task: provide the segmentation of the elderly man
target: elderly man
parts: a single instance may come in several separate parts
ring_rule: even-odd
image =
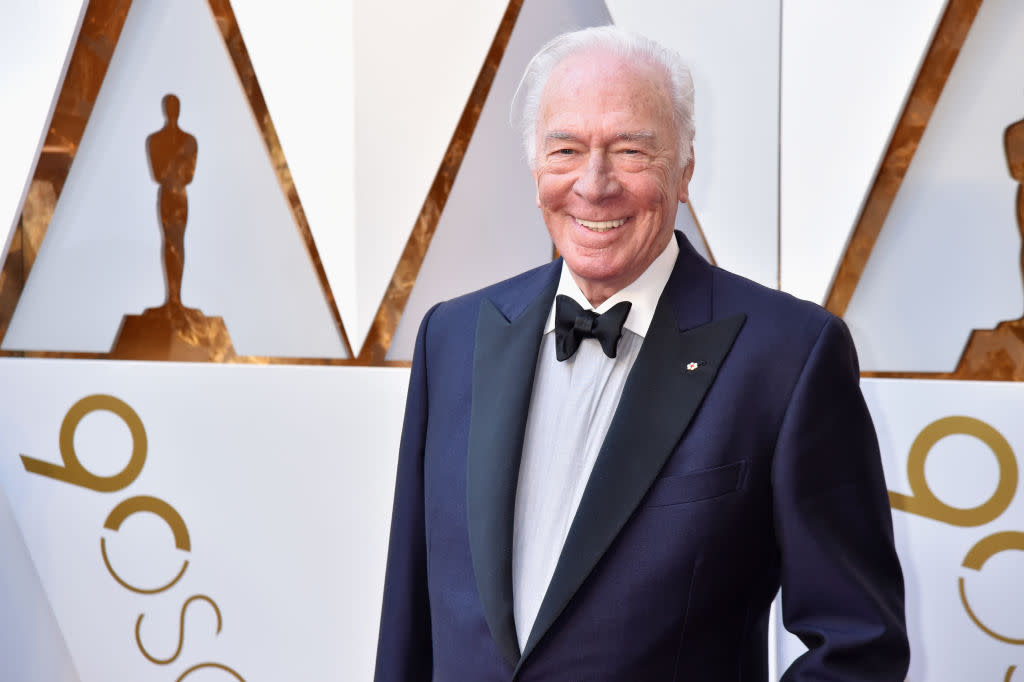
[[[785,622],[810,648],[787,672],[785,680],[902,681],[908,665],[902,581],[875,435],[859,389],[856,356],[843,323],[822,309],[709,266],[673,228],[678,204],[688,199],[694,129],[691,78],[677,55],[642,37],[606,26],[559,36],[533,58],[521,87],[523,135],[545,222],[562,259],[504,282],[434,307],[425,317],[417,339],[401,446],[376,673],[378,681],[620,680],[763,681],[767,679],[768,609],[781,584]]]

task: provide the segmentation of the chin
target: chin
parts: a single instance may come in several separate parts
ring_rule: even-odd
[[[612,283],[623,276],[623,268],[608,264],[589,263],[566,259],[569,269],[576,277],[584,280],[594,285],[604,286]]]

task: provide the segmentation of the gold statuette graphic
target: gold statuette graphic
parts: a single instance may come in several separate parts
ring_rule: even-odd
[[[198,147],[195,137],[177,127],[181,101],[174,94],[163,97],[163,106],[167,119],[165,127],[147,137],[147,150],[154,179],[159,185],[159,214],[163,232],[163,257],[168,297],[162,306],[147,309],[140,315],[126,315],[111,353],[114,358],[181,361],[223,361],[236,355],[222,317],[207,317],[198,309],[185,307],[181,300],[181,288],[184,263],[184,237],[188,214],[187,185],[192,181],[197,163]]]
[[[954,374],[956,378],[969,379],[1024,380],[1024,316],[1018,319],[1000,322],[993,330],[973,330]],[[1024,183],[1024,118],[1006,128],[1004,136],[1005,150],[1010,174],[1019,183]],[[1024,184],[1018,184],[1016,199],[1016,218],[1022,238],[1021,271],[1024,278]]]

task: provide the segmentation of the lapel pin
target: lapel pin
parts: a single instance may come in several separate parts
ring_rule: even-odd
[[[685,365],[685,370],[690,371],[695,371],[700,367],[706,365],[706,361],[691,361]]]

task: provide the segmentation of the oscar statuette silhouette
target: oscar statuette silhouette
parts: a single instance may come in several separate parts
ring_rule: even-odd
[[[1001,322],[993,330],[973,330],[953,376],[959,379],[989,379],[1009,381],[1024,381],[1024,317]],[[1007,127],[1004,136],[1004,146],[1010,174],[1018,183],[1016,198],[1016,219],[1022,239],[1021,260],[1021,273],[1024,280],[1024,118]]]
[[[180,297],[185,258],[184,238],[188,215],[187,185],[192,181],[197,163],[198,147],[196,138],[178,127],[180,102],[177,96],[169,94],[162,99],[166,120],[164,127],[147,138],[147,150],[154,179],[159,185],[158,198],[159,216],[163,233],[163,260],[167,291],[166,301],[161,306],[147,309],[140,315],[126,315],[110,355],[120,359],[190,361],[224,361],[236,355],[222,317],[207,317],[199,309],[185,307]]]

